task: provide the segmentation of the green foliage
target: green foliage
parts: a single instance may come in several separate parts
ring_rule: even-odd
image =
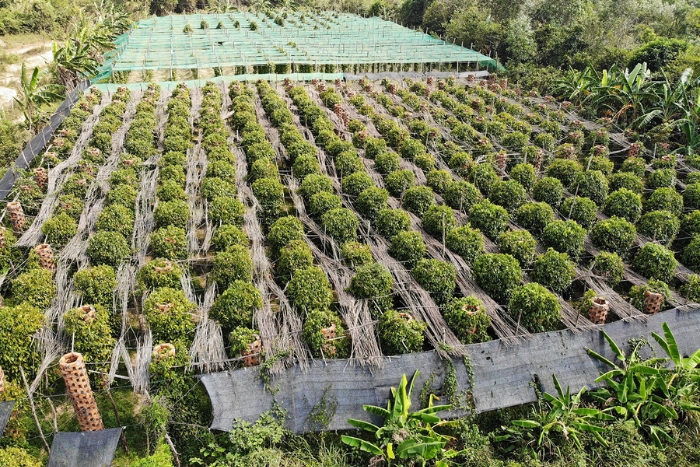
[[[212,278],[221,289],[226,289],[235,281],[239,280],[244,281],[251,281],[253,266],[248,249],[239,245],[234,245],[224,251],[217,253],[214,259],[211,274]]]
[[[424,333],[426,325],[414,319],[409,315],[405,313],[400,313],[394,310],[389,310],[379,318],[378,329],[383,355],[397,355],[407,353],[423,351]]]
[[[683,264],[695,271],[700,273],[700,235],[694,235],[692,239],[684,249],[682,256]]]
[[[639,233],[648,237],[654,241],[657,241],[662,244],[670,244],[679,232],[680,226],[680,220],[674,214],[669,211],[652,211],[644,214],[638,222],[637,227]]]
[[[325,191],[313,195],[309,203],[309,212],[312,216],[319,217],[330,210],[342,208],[342,201],[340,197],[332,193],[326,192]]]
[[[540,202],[544,202],[556,209],[560,204],[563,196],[564,188],[562,184],[558,179],[551,177],[544,177],[535,184],[532,191],[533,199]]]
[[[481,192],[485,196],[489,196],[491,189],[500,179],[495,169],[491,164],[485,163],[481,163],[476,165],[475,165],[469,176],[469,181],[473,183]]]
[[[542,240],[545,245],[554,249],[559,252],[566,253],[572,258],[577,259],[583,248],[587,231],[574,220],[557,220],[548,224],[545,228],[542,234]]]
[[[445,243],[448,248],[461,256],[467,264],[471,265],[477,257],[485,252],[484,241],[483,237],[480,231],[467,226],[462,226],[453,229],[448,232]]]
[[[105,207],[99,215],[95,224],[95,231],[107,231],[118,232],[125,238],[131,238],[133,234],[134,214],[132,210],[124,206],[116,204]]]
[[[603,208],[603,212],[609,216],[615,216],[623,218],[632,223],[636,223],[640,218],[642,211],[642,205],[641,196],[625,188],[620,189],[608,195],[605,200]]]
[[[304,342],[308,345],[312,355],[316,358],[347,358],[350,350],[350,338],[346,335],[339,316],[328,310],[312,310],[307,315],[302,328],[302,337]],[[332,340],[327,340],[322,330],[330,328],[334,325],[336,337]]]
[[[696,274],[689,274],[687,278],[687,283],[680,288],[680,292],[683,297],[693,302],[700,302],[700,276]]]
[[[700,183],[696,183],[687,184],[682,196],[685,208],[688,209],[695,210],[700,209]]]
[[[153,335],[155,341],[173,343],[182,340],[189,340],[194,336],[195,320],[195,304],[188,301],[182,290],[164,287],[154,290],[145,301],[143,311]]]
[[[415,186],[407,189],[404,193],[402,203],[403,208],[415,214],[420,217],[422,217],[429,207],[435,204],[434,194],[431,188],[426,186]]]
[[[219,323],[226,334],[237,327],[252,326],[254,311],[262,307],[262,299],[259,291],[251,282],[247,282],[240,280],[234,280],[214,302],[210,310],[210,316]]]
[[[360,193],[366,189],[374,185],[374,184],[370,176],[365,171],[358,171],[343,178],[341,184],[343,193],[344,193],[350,196],[359,196]]]
[[[575,160],[563,159],[555,159],[547,168],[546,172],[548,176],[558,179],[564,186],[570,186],[575,181],[578,174],[582,172],[583,168],[579,162]]]
[[[540,235],[548,224],[554,220],[554,213],[550,205],[544,202],[529,202],[524,204],[516,211],[515,216],[516,222],[522,227],[527,229],[536,235]]]
[[[419,260],[425,256],[427,248],[419,231],[402,231],[392,237],[389,252],[393,257],[402,262],[405,262],[409,268],[416,264]]]
[[[77,232],[77,224],[75,220],[69,216],[65,211],[49,218],[44,224],[41,229],[43,234],[46,236],[46,242],[57,248],[60,248],[66,244]]]
[[[122,234],[118,232],[102,231],[94,234],[89,240],[86,252],[88,257],[93,264],[98,265],[105,264],[117,267],[131,255],[131,248]]]
[[[639,250],[634,259],[633,264],[633,269],[646,277],[661,280],[666,282],[670,281],[674,274],[678,264],[672,251],[669,250],[661,245],[653,243],[648,243]]]
[[[501,253],[508,254],[516,258],[522,267],[527,268],[531,264],[534,259],[537,242],[527,230],[517,230],[515,231],[506,231],[499,236],[497,242]]]
[[[491,339],[487,332],[491,322],[481,301],[477,298],[469,295],[468,297],[456,298],[447,303],[443,311],[445,321],[462,343],[469,344],[483,342],[487,341]]]
[[[640,194],[643,192],[644,186],[644,181],[639,177],[632,173],[626,172],[619,172],[609,176],[608,178],[610,191],[616,191],[622,188],[625,188],[635,193]]]
[[[514,212],[526,201],[527,193],[521,184],[514,180],[509,180],[507,181],[499,181],[492,186],[489,196],[490,200],[494,203],[505,208],[510,213]],[[535,191],[537,188],[542,181],[535,185]]]
[[[150,237],[150,248],[153,256],[172,260],[179,259],[186,259],[188,254],[187,247],[188,244],[185,230],[179,227],[172,226],[168,226],[155,230]]]
[[[58,204],[54,212],[57,214],[65,213],[69,215],[73,220],[78,221],[83,210],[84,204],[82,200],[77,197],[73,195],[68,194],[60,196],[58,200]]]
[[[466,181],[457,181],[449,184],[445,190],[444,197],[446,204],[453,208],[467,213],[473,205],[481,201],[482,197],[480,192],[476,186]]]
[[[417,282],[427,291],[428,291],[438,304],[444,304],[451,298],[456,285],[456,272],[455,267],[451,263],[434,259],[420,259],[413,269],[412,273]]]
[[[297,270],[309,267],[313,265],[313,256],[310,248],[304,240],[292,240],[281,249],[279,258],[276,265],[276,275],[282,284],[286,284],[293,276]]]
[[[528,163],[518,163],[511,169],[510,173],[510,177],[522,185],[528,193],[532,189],[535,184],[537,177],[534,167]]]
[[[321,221],[326,232],[330,236],[339,243],[356,240],[357,236],[357,231],[359,224],[359,220],[353,212],[345,208],[336,208],[324,213],[321,217]]]
[[[664,299],[661,309],[665,309],[671,298],[671,291],[669,287],[665,282],[655,279],[649,279],[646,285],[635,285],[630,288],[629,295],[632,306],[640,310],[645,310],[644,300],[645,292],[649,291],[655,293],[659,293],[663,295]]]
[[[610,217],[612,218],[601,221],[594,225],[590,232],[590,238],[595,246],[606,251],[617,252],[620,256],[625,257],[636,238],[636,231],[635,226],[628,221],[618,217]]]
[[[407,212],[400,209],[391,209],[387,208],[379,211],[374,225],[379,233],[389,239],[400,232],[410,230],[411,224],[411,220],[410,216]]]
[[[9,447],[0,448],[0,465],[8,467],[41,467],[42,463],[36,459],[36,457],[31,454],[26,450],[20,447],[7,446]]]
[[[598,205],[602,204],[608,194],[608,183],[606,177],[602,172],[595,170],[590,170],[577,174],[569,189],[576,196],[589,198]]]
[[[561,315],[561,307],[556,296],[551,292],[541,285],[537,283],[528,283],[514,289],[508,305],[508,312],[512,318],[532,332],[543,332],[555,330],[558,328]]]
[[[259,218],[264,225],[269,225],[282,215],[285,208],[284,191],[284,187],[277,179],[269,178],[261,178],[252,183],[251,187],[253,192],[261,207],[261,211],[259,214]]]
[[[379,173],[383,175],[387,175],[400,169],[400,158],[398,154],[394,152],[387,151],[377,154],[375,158],[375,170]]]
[[[676,183],[677,179],[677,175],[675,169],[660,169],[655,171],[654,171],[648,175],[646,180],[648,188],[653,190],[659,188],[665,187],[672,188]]]
[[[533,280],[557,293],[561,293],[569,287],[576,276],[574,265],[566,253],[559,253],[550,247],[547,252],[536,259],[531,272],[530,276]]]
[[[480,255],[476,258],[472,272],[475,280],[482,289],[499,303],[506,303],[510,298],[512,291],[522,281],[522,270],[516,258],[507,254],[501,254],[488,253]]]
[[[307,203],[313,195],[321,192],[334,193],[333,180],[326,175],[318,174],[311,174],[306,177],[303,180],[298,191]]]
[[[576,196],[568,198],[561,204],[560,211],[563,216],[575,221],[583,227],[585,228],[589,228],[596,222],[597,218],[596,214],[597,210],[597,206],[591,199]]]
[[[491,203],[489,200],[473,205],[469,212],[469,221],[472,226],[480,230],[488,237],[493,239],[497,238],[500,234],[506,230],[510,217],[507,210],[500,206]]]
[[[144,291],[164,287],[176,289],[182,288],[180,277],[182,276],[183,271],[177,264],[165,259],[153,259],[140,268],[137,274],[137,280],[140,289]],[[116,289],[116,281],[114,286]]]
[[[309,267],[297,270],[287,287],[287,294],[299,311],[305,310],[308,311],[316,309],[329,309],[332,298],[332,291],[326,275],[320,267],[316,266]]]
[[[429,207],[423,216],[422,222],[426,231],[440,240],[443,240],[451,230],[457,227],[457,221],[451,208],[444,205],[439,206],[435,205]]]
[[[230,224],[242,226],[243,220],[243,215],[245,212],[245,206],[237,199],[221,196],[217,196],[209,203],[208,210],[209,216],[214,223],[219,225]]]
[[[621,257],[617,253],[605,252],[600,252],[595,258],[591,267],[592,271],[598,276],[602,277],[610,287],[615,287],[622,279],[624,275],[624,263]]]
[[[347,242],[341,245],[341,255],[345,264],[349,267],[356,270],[365,265],[372,263],[374,261],[370,246],[356,241],[350,241],[352,242]]]
[[[303,240],[305,237],[304,228],[302,222],[297,218],[293,216],[287,216],[279,219],[273,223],[267,236],[267,239],[274,252],[274,256],[278,256],[279,253],[282,247],[292,240]]]
[[[426,175],[427,185],[436,193],[441,194],[441,195],[445,193],[449,185],[453,182],[452,177],[449,171],[445,170],[439,170],[435,169],[430,171]]]
[[[302,155],[297,157],[293,164],[292,169],[295,178],[299,180],[303,180],[307,175],[314,174],[321,174],[320,164],[316,156],[312,155]]]
[[[239,245],[247,248],[249,244],[249,240],[246,234],[239,228],[233,225],[223,225],[215,230],[212,239],[212,246],[218,251],[224,251],[235,245]]]
[[[36,354],[32,344],[32,336],[44,325],[44,313],[38,308],[30,304],[32,300],[26,300],[14,307],[0,306],[0,339],[3,343],[3,350],[0,354],[0,365],[8,378],[14,379],[19,377],[19,365],[23,366],[25,369],[34,367],[40,357]]]
[[[681,216],[683,209],[683,197],[672,188],[668,187],[663,187],[655,190],[650,196],[645,205],[645,210],[647,211],[664,210],[672,212],[675,216]]]
[[[100,305],[108,309],[112,309],[113,294],[117,287],[116,275],[113,267],[108,265],[101,265],[79,269],[73,276],[73,281],[76,293],[82,298],[83,303]]]
[[[24,303],[42,309],[48,308],[52,300],[56,295],[57,291],[52,272],[45,269],[32,269],[17,276],[11,283],[13,296],[18,303]]]
[[[374,319],[378,318],[381,314],[387,311],[392,307],[393,301],[392,293],[393,285],[393,279],[390,273],[385,267],[378,263],[373,262],[358,268],[356,273],[351,280],[350,286],[348,290],[357,298],[369,300],[371,314]]]
[[[104,363],[109,361],[116,341],[111,335],[109,321],[109,312],[99,304],[91,308],[81,307],[69,310],[64,315],[64,331],[71,339],[74,350],[82,354],[86,363],[101,364],[96,367],[104,371],[108,368]]]
[[[356,205],[359,212],[365,217],[370,220],[375,220],[380,210],[384,209],[386,207],[389,194],[387,190],[376,187],[370,187],[361,192],[356,201]]]

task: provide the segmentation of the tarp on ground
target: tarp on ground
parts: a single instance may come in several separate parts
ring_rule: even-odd
[[[537,378],[543,391],[554,392],[552,373],[556,375],[563,387],[569,386],[574,392],[584,386],[595,387],[594,381],[606,368],[587,354],[587,349],[592,349],[610,359],[614,358],[602,334],[602,328],[622,347],[632,338],[647,338],[658,355],[664,355],[651,337],[652,331],[662,335],[662,323],[667,322],[674,334],[682,353],[689,354],[700,347],[700,310],[681,311],[675,309],[640,319],[614,322],[598,328],[577,332],[567,330],[530,335],[513,344],[498,340],[466,346],[468,357],[463,360],[452,360],[458,385],[456,391],[465,399],[463,407],[446,415],[453,416],[499,409],[536,401],[536,394],[531,384]],[[419,405],[419,394],[425,383],[432,378],[432,388],[439,388],[450,365],[434,351],[387,358],[381,368],[355,366],[347,360],[314,361],[307,371],[294,366],[270,381],[272,392],[265,389],[257,367],[203,375],[201,379],[211,398],[213,410],[212,429],[230,431],[236,420],[255,421],[264,412],[271,409],[275,402],[287,411],[286,426],[296,432],[324,429],[349,429],[348,418],[372,420],[362,408],[362,404],[385,405],[390,393],[389,388],[398,384],[403,373],[410,377],[418,369],[421,373],[415,385],[413,403]],[[328,424],[318,425],[321,418]]]
[[[123,428],[113,428],[98,431],[84,432],[58,432],[54,436],[48,463],[48,467],[106,467],[112,464],[117,446]]]
[[[7,401],[5,402],[0,402],[0,435],[1,437],[12,413],[16,401]]]

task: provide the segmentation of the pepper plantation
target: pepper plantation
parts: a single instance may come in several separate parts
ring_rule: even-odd
[[[57,451],[57,433],[123,428],[113,438],[114,465],[522,465],[562,465],[571,458],[589,465],[629,465],[629,458],[653,459],[656,465],[696,465],[700,452],[678,454],[698,425],[698,307],[700,287],[700,160],[666,135],[642,134],[621,128],[618,121],[567,101],[517,88],[495,74],[482,79],[453,72],[453,76],[401,77],[295,81],[242,80],[89,87],[28,169],[21,170],[6,203],[0,239],[2,271],[0,335],[1,401],[15,401],[0,446],[39,465]],[[514,353],[543,336],[564,342],[553,362],[574,355],[592,365],[593,377],[566,389],[567,374],[528,373],[521,388],[535,404],[512,403],[492,388],[493,405],[481,409],[487,390],[479,389],[478,354],[493,341]],[[263,408],[229,399],[236,423],[211,431],[216,376],[249,382],[273,401]],[[357,402],[353,418],[335,416],[332,371],[361,373],[376,399]],[[305,387],[294,375],[326,370],[303,420],[285,422],[285,411],[298,409],[284,395]],[[585,335],[597,340],[607,353],[566,345]],[[396,365],[405,376],[384,382],[382,375]],[[625,326],[632,345],[609,337]],[[363,422],[362,405],[379,404]],[[79,392],[72,385],[74,371],[81,371]],[[390,429],[372,431],[382,417]],[[329,427],[344,426],[341,436]]]

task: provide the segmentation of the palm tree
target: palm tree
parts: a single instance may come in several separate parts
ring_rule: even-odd
[[[15,100],[24,113],[26,127],[32,132],[36,132],[36,128],[41,116],[41,106],[53,102],[63,99],[65,90],[64,86],[53,84],[42,85],[41,82],[44,73],[40,72],[39,68],[35,67],[30,77],[28,77],[25,63],[23,62],[21,67],[20,86],[19,96]]]

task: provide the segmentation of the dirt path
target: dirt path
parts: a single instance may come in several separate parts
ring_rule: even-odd
[[[13,108],[13,99],[17,94],[22,62],[26,64],[28,70],[38,66],[43,71],[52,59],[52,42],[45,37],[37,36],[11,36],[0,39],[0,109],[9,110]]]

